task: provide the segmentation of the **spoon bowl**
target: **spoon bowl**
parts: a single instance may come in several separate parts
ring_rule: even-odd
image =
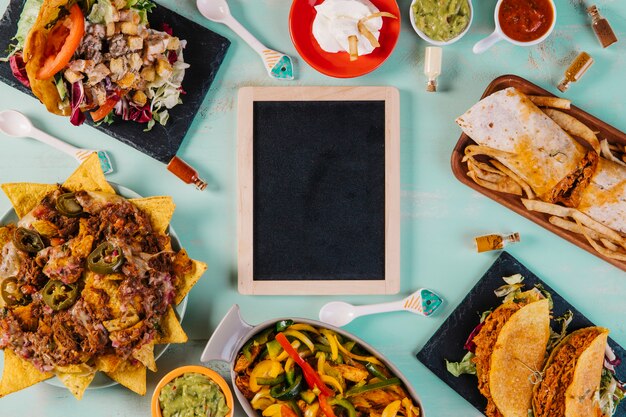
[[[197,0],[196,3],[198,9],[203,16],[210,20],[217,22],[221,22],[231,15],[228,5],[225,0]]]
[[[339,327],[346,325],[352,321],[355,317],[354,306],[345,302],[336,301],[325,304],[320,311],[319,316],[320,320],[326,323]]]
[[[28,137],[33,130],[33,126],[30,120],[26,116],[19,112],[14,110],[5,110],[0,112],[0,132],[12,137]]]

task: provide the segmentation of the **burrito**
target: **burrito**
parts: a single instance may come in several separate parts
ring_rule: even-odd
[[[552,203],[561,203],[570,207],[577,207],[581,193],[588,184],[596,168],[598,156],[594,150],[588,150],[574,139],[545,114],[522,93],[513,86],[490,95],[473,106],[464,114],[456,119],[457,123],[467,135],[480,145],[496,150],[494,157],[528,184],[541,200]]]
[[[601,327],[590,327],[575,331],[562,340],[560,344],[555,347],[547,361],[543,373],[543,378],[534,388],[532,401],[534,417],[598,417],[603,415],[599,402],[599,394],[601,378],[608,335],[608,330]]]
[[[591,178],[589,184],[581,194],[578,210],[586,214],[595,220],[614,230],[618,231],[622,233],[626,233],[626,167],[603,158],[599,158],[597,170]]]
[[[475,357],[471,360],[475,363],[479,390],[487,399],[488,403],[485,413],[487,417],[527,417],[531,406],[533,383],[542,367],[546,356],[546,348],[550,335],[549,319],[550,312],[549,301],[532,290],[522,293],[512,301],[505,302],[488,315],[478,333],[472,340],[476,346]]]

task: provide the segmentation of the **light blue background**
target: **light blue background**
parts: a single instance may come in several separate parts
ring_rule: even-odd
[[[210,269],[190,294],[189,307],[183,324],[192,342],[171,349],[159,363],[159,372],[148,376],[148,394],[142,398],[121,387],[88,391],[79,403],[66,391],[43,383],[0,400],[0,416],[111,416],[149,416],[150,391],[164,374],[178,365],[197,363],[204,343],[233,302],[241,305],[243,317],[253,324],[278,316],[317,317],[318,309],[329,300],[342,299],[357,303],[392,301],[420,287],[432,288],[445,298],[446,304],[435,318],[426,319],[403,312],[358,319],[346,328],[375,346],[400,367],[420,394],[429,417],[478,416],[482,415],[422,366],[414,356],[499,254],[476,254],[471,238],[484,233],[519,231],[523,240],[509,251],[597,324],[610,328],[613,339],[626,346],[625,312],[626,274],[459,183],[452,175],[449,159],[460,132],[453,120],[478,100],[489,81],[500,75],[513,72],[557,94],[556,86],[569,62],[581,49],[589,52],[596,61],[587,74],[564,95],[577,105],[622,131],[626,130],[626,1],[597,1],[601,12],[609,18],[620,42],[603,50],[592,32],[581,0],[557,0],[558,19],[554,33],[541,45],[524,49],[501,42],[480,57],[471,53],[472,44],[492,32],[494,0],[474,0],[475,19],[469,33],[458,43],[445,47],[438,94],[426,93],[423,73],[424,42],[413,32],[408,19],[409,0],[399,0],[403,14],[401,38],[391,58],[373,74],[350,80],[333,79],[317,73],[298,57],[288,33],[289,0],[229,0],[232,13],[263,42],[296,58],[297,81],[286,83],[269,80],[256,54],[225,27],[202,19],[191,1],[166,0],[163,4],[231,39],[233,43],[179,153],[209,179],[212,189],[201,193],[170,175],[162,164],[87,126],[72,127],[68,121],[48,114],[36,100],[0,84],[0,108],[14,108],[32,117],[37,126],[80,147],[105,149],[112,155],[116,170],[109,180],[125,185],[143,195],[172,195],[178,206],[172,224],[192,257],[207,262]],[[241,296],[236,289],[236,95],[239,88],[252,85],[393,85],[401,92],[401,139],[402,283],[400,296],[310,297]],[[35,141],[10,138],[0,135],[0,182],[61,182],[77,167],[73,159]],[[11,207],[4,195],[0,199],[0,213]],[[9,0],[0,0],[0,11],[5,8]]]

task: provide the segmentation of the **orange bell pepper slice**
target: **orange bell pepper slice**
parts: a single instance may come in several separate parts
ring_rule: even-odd
[[[90,112],[90,114],[94,122],[96,122],[102,119],[107,116],[121,98],[122,96],[118,95],[113,97],[108,98],[105,103],[100,106],[97,110]]]
[[[336,417],[336,415],[333,410],[331,406],[328,402],[328,399],[326,395],[322,394],[318,396],[320,407],[325,415],[327,416],[325,417]]]
[[[49,32],[45,47],[45,56],[43,64],[36,74],[36,78],[42,80],[50,78],[60,71],[70,62],[84,35],[84,16],[78,4],[74,4],[69,11],[69,16],[58,21],[54,27]]]

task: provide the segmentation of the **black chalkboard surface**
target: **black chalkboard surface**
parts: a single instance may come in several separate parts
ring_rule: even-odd
[[[382,95],[366,98],[359,96],[354,99],[344,95],[319,97],[319,88],[262,88],[253,90],[283,90],[269,99],[251,99],[246,104],[246,127],[240,126],[240,151],[251,151],[242,168],[240,159],[240,185],[250,196],[249,218],[239,224],[251,225],[249,239],[240,237],[240,250],[243,243],[251,249],[251,268],[238,271],[250,274],[244,281],[253,286],[269,285],[272,293],[278,293],[294,284],[307,293],[317,293],[320,287],[347,293],[346,288],[359,287],[365,282],[376,283],[383,289],[389,278],[387,244],[393,238],[386,233],[388,193],[397,189],[393,182],[388,183],[390,172],[399,171],[399,165],[389,166],[386,161],[395,148],[388,137],[390,107],[397,108]],[[247,132],[250,147],[242,146],[241,131]],[[302,89],[313,94],[303,96]],[[240,122],[242,118],[242,105],[240,101]],[[286,91],[288,99],[280,99]]]

